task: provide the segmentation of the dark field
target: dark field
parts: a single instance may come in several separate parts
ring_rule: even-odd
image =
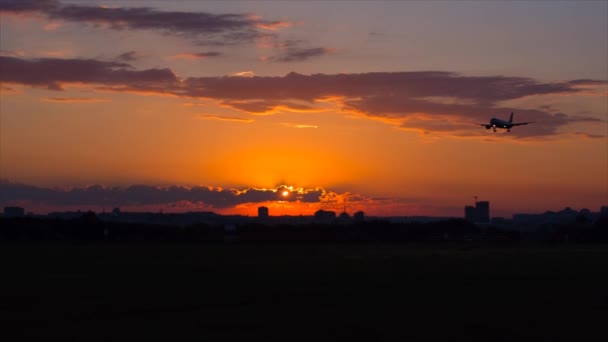
[[[14,336],[3,340],[88,341],[201,341],[248,340],[305,341],[319,340],[420,341],[448,341],[457,339],[468,341],[604,341],[608,333],[608,247],[503,248],[415,247],[402,245],[138,245],[76,245],[0,246],[2,336]]]

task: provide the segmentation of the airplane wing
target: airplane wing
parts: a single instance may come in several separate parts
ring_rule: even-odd
[[[535,123],[533,122],[524,122],[520,123],[512,123],[512,126],[515,126],[526,125],[530,123]]]

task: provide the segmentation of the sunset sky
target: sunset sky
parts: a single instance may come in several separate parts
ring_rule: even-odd
[[[473,204],[473,196],[490,201],[492,217],[570,208],[597,210],[608,203],[608,1],[431,1],[427,2],[329,1],[34,1],[0,0],[0,205],[19,205],[36,214],[59,210],[109,210],[118,206],[124,211],[213,211],[223,214],[256,215],[258,206],[268,205],[271,215],[310,215],[319,209],[397,216],[464,216],[464,206]],[[529,125],[493,132],[479,125],[495,117],[505,119],[514,111],[514,121],[535,121]]]

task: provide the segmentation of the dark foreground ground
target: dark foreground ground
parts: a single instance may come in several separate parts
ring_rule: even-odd
[[[113,245],[76,245],[0,246],[0,289],[1,339],[5,341],[33,340],[45,341],[319,341],[357,340],[386,341],[604,341],[608,333],[608,246],[477,248],[392,245]]]

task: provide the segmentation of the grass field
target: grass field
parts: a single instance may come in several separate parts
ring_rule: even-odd
[[[5,340],[84,341],[224,341],[228,340],[293,341],[329,340],[410,341],[447,341],[455,339],[473,341],[605,341],[608,329],[608,247],[583,247],[468,249],[379,245],[76,245],[0,246],[2,334],[16,336]]]

